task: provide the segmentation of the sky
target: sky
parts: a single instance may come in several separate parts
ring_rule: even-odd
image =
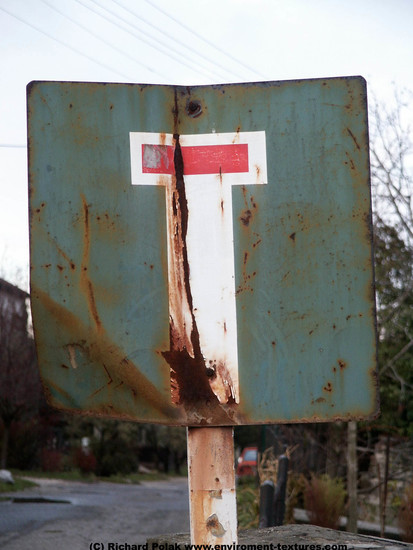
[[[369,97],[373,95],[386,102],[392,102],[394,88],[413,90],[413,0],[66,0],[0,0],[0,276],[28,289],[29,252],[27,175],[26,86],[32,80],[115,82],[190,85],[283,80],[361,75],[367,80]]]

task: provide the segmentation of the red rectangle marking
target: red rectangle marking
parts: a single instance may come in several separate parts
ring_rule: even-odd
[[[248,172],[248,144],[230,144],[226,145],[217,145],[195,146],[182,147],[182,151],[184,166],[184,175],[211,174]]]
[[[184,175],[191,175],[235,173],[249,172],[248,153],[248,144],[228,144],[225,145],[185,146],[181,148],[183,158],[184,170]],[[168,174],[174,174],[174,147],[162,145],[142,144],[142,173]]]

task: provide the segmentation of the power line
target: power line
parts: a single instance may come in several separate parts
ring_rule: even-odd
[[[96,64],[100,65],[100,66],[129,80],[133,80],[130,76],[123,73],[101,62],[89,55],[78,49],[73,47],[69,44],[49,34],[40,28],[2,7],[0,7],[0,11],[1,10],[11,16],[28,26],[32,28],[51,39],[57,42],[76,53],[86,58]],[[148,69],[157,74],[155,70]]]
[[[197,56],[211,64],[222,69],[227,73],[231,73],[238,78],[242,78],[242,76],[234,71],[220,64],[216,59],[212,59],[205,55],[199,52],[192,48],[190,49],[187,44],[186,44],[174,36],[168,34],[165,30],[158,27],[140,15],[137,15],[137,13],[126,7],[120,2],[117,0],[111,0],[115,3],[122,7],[126,11],[130,13],[135,17],[154,29],[164,35],[170,39],[175,43],[179,44],[187,50],[193,53]]]
[[[155,73],[163,78],[168,79],[165,75],[155,72],[151,67],[145,65],[129,54],[123,50],[103,39],[97,34],[93,32],[88,28],[58,9],[53,5],[46,0],[40,0],[45,4],[52,9],[79,27],[87,32],[92,36],[99,40],[116,51],[127,57],[129,59],[145,68],[147,70]]]
[[[0,147],[3,148],[27,148],[27,145],[17,144],[0,144]]]
[[[166,45],[164,50],[158,46],[160,45],[155,45],[148,40],[144,38],[136,36],[136,33],[131,31],[115,22],[103,14],[98,12],[94,9],[87,5],[81,0],[75,0],[75,1],[106,20],[128,33],[136,39],[141,41],[148,45],[154,49],[171,58],[178,62],[179,64],[187,66],[192,72],[195,67],[184,60],[181,53],[172,47]],[[153,37],[130,22],[126,20],[115,12],[107,8],[102,6],[94,0],[89,0],[101,9],[107,12],[112,16],[138,31],[140,33],[147,37],[158,44],[161,41],[153,39]],[[203,74],[209,78],[212,73],[208,70],[209,75],[204,71],[200,70],[198,66],[194,69],[199,73]],[[171,51],[177,53],[178,57],[172,54]]]
[[[126,23],[151,40],[152,43],[146,41],[141,38],[139,38],[151,47],[172,58],[179,63],[206,76],[216,78],[223,78],[219,73],[215,72],[207,67],[203,66],[204,71],[200,70],[200,66],[198,61],[189,59],[187,55],[183,56],[182,52],[159,38],[154,38],[153,36],[122,17],[115,12],[104,7],[95,0],[88,0],[96,4],[101,9],[105,10],[117,18]],[[137,19],[142,21],[164,35],[170,37],[163,29],[159,29],[149,22],[130,10],[126,8],[121,4],[115,0],[111,1],[119,5],[122,9],[130,14]],[[176,40],[172,37],[173,42],[181,44],[180,40]],[[178,55],[178,58],[170,54],[171,51]],[[160,43],[165,49],[158,48]],[[226,67],[223,71],[227,72]],[[192,66],[187,63],[192,63]],[[137,38],[133,33],[132,35]]]
[[[243,62],[239,60],[230,54],[225,52],[221,49],[217,47],[214,43],[205,38],[183,23],[156,5],[156,4],[149,0],[144,1],[173,21],[205,43],[212,47],[219,52],[255,74],[261,78],[266,78],[255,69],[251,67]]]

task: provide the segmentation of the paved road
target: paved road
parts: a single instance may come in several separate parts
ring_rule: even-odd
[[[35,480],[41,486],[19,493],[11,493],[10,496],[34,500],[39,502],[0,502],[0,549],[5,550],[89,550],[92,542],[104,543],[107,550],[109,542],[136,545],[145,543],[148,537],[163,533],[189,532],[188,491],[186,478],[175,478],[168,481],[143,482],[139,485],[126,485],[101,482],[92,483],[66,482],[54,480]],[[67,502],[53,503],[45,500],[62,500]]]

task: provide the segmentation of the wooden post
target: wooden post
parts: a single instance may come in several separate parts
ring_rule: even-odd
[[[190,515],[191,544],[230,544],[237,543],[237,521],[234,458],[233,427],[189,427],[187,432]]]
[[[357,421],[349,421],[347,428],[347,489],[349,502],[348,511],[347,531],[357,533],[358,506],[357,483],[358,474],[357,459]]]

